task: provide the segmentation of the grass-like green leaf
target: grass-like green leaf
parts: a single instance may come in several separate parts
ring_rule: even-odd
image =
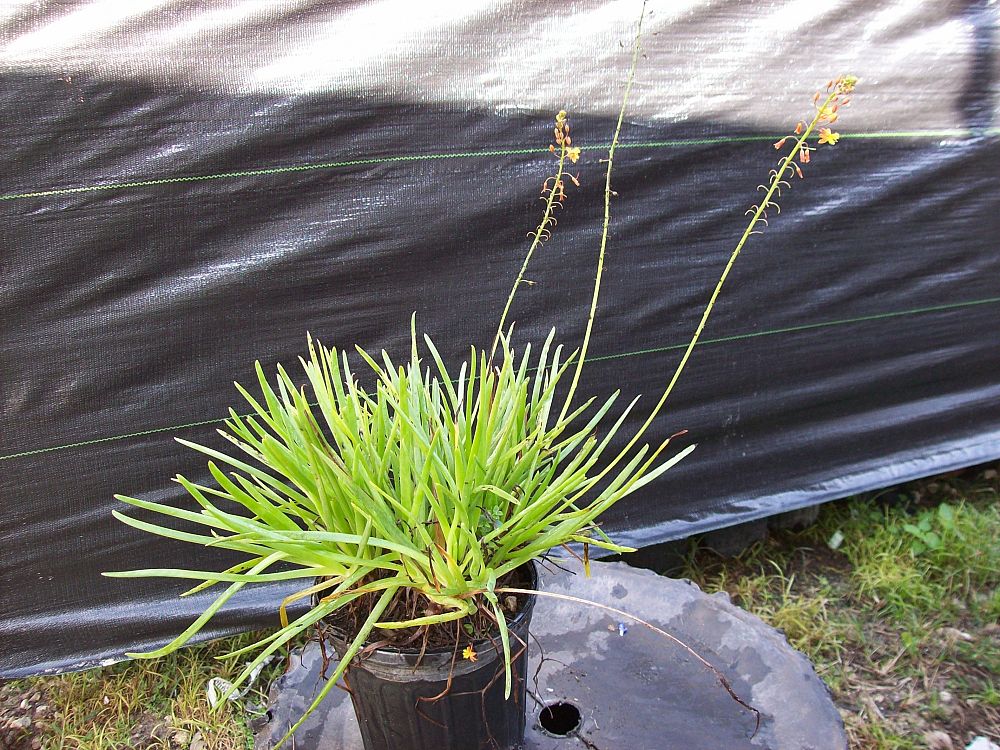
[[[208,457],[213,486],[175,478],[201,509],[196,511],[124,496],[119,498],[137,509],[209,529],[201,534],[116,513],[128,525],[175,540],[242,551],[247,560],[222,572],[162,568],[110,573],[114,577],[160,576],[198,581],[192,591],[228,583],[210,607],[170,644],[148,655],[169,653],[195,635],[221,606],[243,585],[298,579],[328,578],[337,584],[322,600],[322,612],[329,615],[367,591],[416,590],[444,611],[400,620],[370,619],[370,627],[399,628],[458,620],[485,606],[496,619],[505,653],[509,653],[507,627],[493,591],[498,577],[565,544],[581,543],[619,550],[594,523],[599,514],[672,464],[649,465],[649,447],[640,447],[608,477],[597,469],[602,456],[634,407],[635,401],[609,421],[618,392],[593,406],[593,399],[553,420],[556,389],[576,357],[564,357],[551,332],[532,360],[530,347],[519,357],[501,335],[498,363],[474,348],[454,376],[429,337],[422,337],[431,361],[423,361],[414,328],[409,361],[398,367],[384,351],[377,357],[358,349],[375,382],[369,391],[354,377],[344,353],[308,339],[308,358],[301,359],[307,386],[299,386],[282,367],[272,383],[257,364],[258,395],[239,387],[252,412],[242,417],[232,410],[223,432],[237,451],[228,453],[182,440]],[[259,644],[257,663],[317,618],[314,609]],[[281,571],[266,571],[280,561]]]

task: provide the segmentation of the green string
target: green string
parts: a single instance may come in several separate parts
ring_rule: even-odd
[[[517,155],[548,154],[548,149],[533,147],[378,157],[244,170],[212,174],[170,177],[63,188],[56,188],[0,195],[0,201],[6,201],[94,192],[260,176],[267,176],[359,166],[447,159],[476,158]],[[733,143],[772,141],[780,135],[748,135],[639,142],[618,144],[620,148],[631,149],[672,148]],[[924,138],[969,138],[979,135],[1000,136],[1000,127],[983,131],[976,131],[959,129],[941,130],[894,131],[845,134],[841,137],[854,139],[883,138],[917,139]],[[581,147],[587,151],[607,151],[608,143]]]
[[[938,305],[903,311],[881,313],[831,321],[805,324],[756,332],[751,332],[710,339],[702,339],[698,345],[715,344],[750,339],[763,336],[795,332],[855,323],[887,319],[917,314],[950,310],[1000,302],[1000,296],[971,301]],[[588,362],[622,358],[632,356],[650,354],[686,348],[687,343],[644,349],[622,353],[589,358]]]
[[[718,344],[772,335],[784,334],[865,322],[882,320],[913,315],[967,308],[982,305],[1000,303],[1000,296],[982,299],[923,307],[900,311],[882,313],[759,331],[701,340],[697,346]],[[207,425],[224,423],[226,418],[219,418],[156,428],[19,452],[0,456],[0,460],[8,460],[79,447]],[[685,348],[687,344],[684,343],[591,357],[586,362],[597,362],[665,352]]]

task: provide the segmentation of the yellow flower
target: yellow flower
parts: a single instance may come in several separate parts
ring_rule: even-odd
[[[840,134],[831,130],[830,128],[819,128],[819,143],[824,144],[835,145],[840,138]]]
[[[468,660],[472,662],[477,662],[478,657],[472,645],[467,645],[462,654],[463,658]]]
[[[569,147],[566,151],[566,155],[572,163],[576,163],[580,156],[581,151],[580,147]]]

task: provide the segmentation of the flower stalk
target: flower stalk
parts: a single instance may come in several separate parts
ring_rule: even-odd
[[[767,225],[767,210],[772,207],[780,214],[780,206],[773,200],[776,193],[780,198],[782,186],[791,187],[784,177],[793,171],[801,178],[803,174],[800,166],[795,161],[797,156],[800,163],[809,163],[808,138],[821,123],[837,119],[837,110],[847,104],[857,82],[857,77],[843,75],[827,83],[827,96],[821,105],[817,105],[815,114],[808,125],[797,124],[794,136],[786,136],[773,145],[780,150],[789,138],[796,138],[787,155],[779,160],[778,168],[771,171],[768,185],[757,186],[766,190],[763,200],[747,211],[753,215],[732,252],[702,314],[701,318],[680,360],[659,399],[643,423],[626,445],[601,473],[601,477],[610,472],[624,459],[640,440],[660,413],[682,374],[713,310],[724,285],[737,259],[750,236],[762,233],[757,224]],[[645,461],[641,474],[650,467],[675,436],[670,436]],[[840,135],[832,133],[821,138],[821,142],[834,144]],[[821,95],[818,91],[814,97],[814,104],[819,101]]]

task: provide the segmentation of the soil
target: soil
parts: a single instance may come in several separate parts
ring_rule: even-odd
[[[961,623],[936,630],[930,646],[922,648],[916,658],[923,670],[914,670],[912,660],[905,672],[898,663],[908,657],[896,630],[869,623],[864,628],[864,646],[849,642],[842,658],[847,679],[836,695],[836,703],[844,719],[853,748],[869,747],[865,725],[873,721],[883,724],[898,736],[922,740],[925,746],[934,750],[961,750],[977,736],[1000,739],[1000,708],[986,701],[958,694],[955,686],[964,684],[987,685],[998,678],[987,669],[954,656],[956,645],[963,643],[974,644],[986,638],[1000,644],[1000,626],[992,625],[977,629]],[[901,653],[902,657],[896,662],[895,656]]]
[[[484,599],[480,599],[477,614],[460,620],[425,626],[396,629],[376,629],[368,639],[368,647],[412,648],[417,651],[445,648],[454,649],[457,640],[459,649],[469,644],[497,638],[499,634],[492,609]],[[448,611],[413,590],[400,590],[380,619],[387,621],[400,621]],[[359,630],[379,595],[375,593],[362,596],[338,612],[336,618],[329,619],[324,625],[335,633],[353,637]],[[533,575],[523,566],[498,580],[496,588],[534,588]],[[499,596],[502,610],[508,623],[515,618],[526,603],[528,595],[508,594]]]

